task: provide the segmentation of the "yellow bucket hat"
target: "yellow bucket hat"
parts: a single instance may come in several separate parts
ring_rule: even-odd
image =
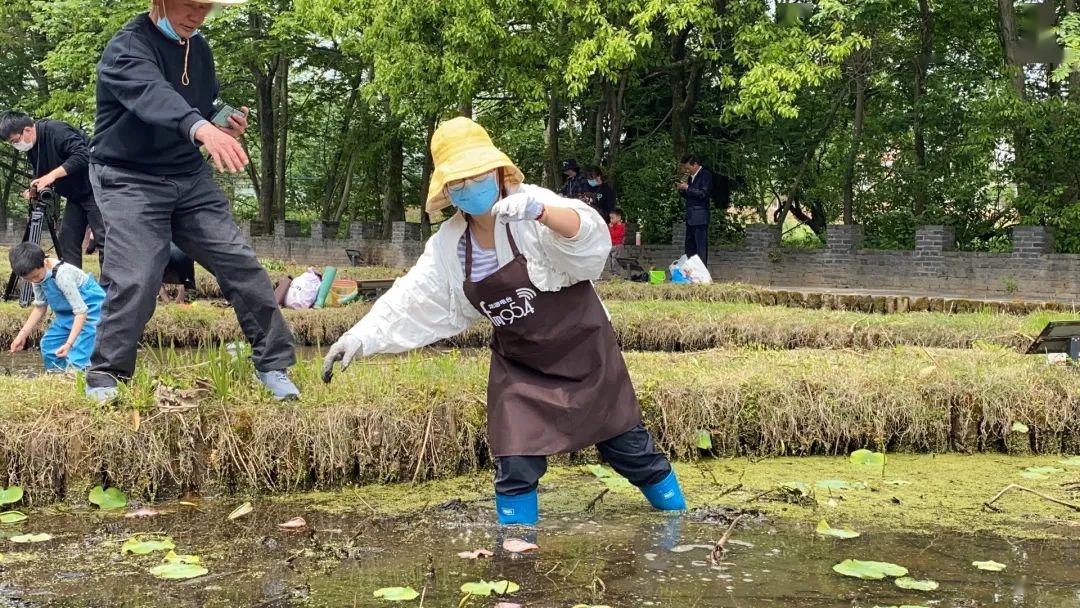
[[[426,203],[427,213],[433,213],[451,205],[446,190],[446,185],[455,181],[476,176],[498,168],[503,168],[504,186],[508,187],[522,183],[525,179],[522,173],[505,154],[496,148],[484,128],[467,117],[457,117],[441,124],[433,134],[431,145],[434,167]]]

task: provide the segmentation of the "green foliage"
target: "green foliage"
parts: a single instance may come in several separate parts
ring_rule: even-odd
[[[167,536],[151,534],[140,534],[132,537],[125,541],[121,547],[121,554],[125,555],[129,553],[136,555],[146,555],[154,552],[165,551],[170,551],[176,547],[171,538]]]
[[[925,591],[933,591],[938,589],[939,585],[936,581],[930,580],[919,580],[909,577],[901,577],[894,580],[897,587],[903,589]]]
[[[22,487],[18,486],[11,486],[6,488],[0,488],[0,505],[13,504],[19,502],[23,497],[24,493]]]
[[[1056,31],[1067,52],[1050,81],[1032,71],[1023,97],[1012,90],[1010,69],[1003,65],[995,2],[929,3],[933,24],[927,77],[918,103],[914,95],[922,19],[917,2],[892,0],[820,0],[810,18],[778,24],[769,3],[753,0],[712,3],[693,0],[486,2],[479,0],[253,0],[215,13],[202,30],[214,49],[224,99],[254,109],[246,142],[254,165],[250,175],[219,178],[239,218],[381,222],[399,217],[418,218],[424,200],[426,133],[432,121],[471,111],[532,182],[558,186],[551,160],[576,156],[583,164],[602,163],[629,217],[647,242],[668,243],[683,206],[672,185],[676,157],[687,151],[702,155],[717,175],[732,179],[734,215],[714,214],[713,243],[737,242],[743,223],[771,221],[770,208],[781,197],[794,196],[817,236],[842,217],[844,183],[853,184],[852,216],[865,230],[867,248],[911,250],[918,224],[953,225],[960,250],[1008,252],[1008,228],[1021,223],[1055,226],[1059,252],[1080,252],[1080,112],[1072,75],[1080,68],[1080,16],[1065,15]],[[15,107],[93,130],[96,62],[113,33],[148,4],[143,0],[9,0],[0,10],[0,108]],[[865,117],[857,149],[853,149],[853,83],[861,73],[868,84]],[[8,206],[15,210],[22,182],[7,166],[0,162]],[[783,240],[786,247],[820,248],[821,240],[803,233]],[[916,155],[916,127],[925,143],[925,159]],[[257,197],[271,188],[281,170],[282,189]],[[555,133],[545,133],[550,113],[557,119]],[[391,163],[400,145],[402,166]]]
[[[860,449],[851,453],[848,460],[853,464],[863,466],[883,467],[886,460],[885,454],[864,449]]]
[[[18,511],[8,511],[0,513],[0,524],[10,524],[19,523],[28,519],[26,515]]]
[[[90,503],[96,505],[103,510],[111,510],[123,508],[127,505],[127,499],[124,493],[116,488],[104,488],[100,485],[93,488],[89,494],[88,499]]]
[[[45,533],[39,533],[35,534],[25,534],[13,536],[9,539],[12,543],[27,544],[45,542],[54,538],[51,534]]]
[[[832,567],[834,571],[843,575],[868,580],[878,580],[887,577],[905,577],[908,573],[907,568],[886,562],[870,561],[848,559]]]
[[[461,591],[465,594],[483,597],[487,597],[493,594],[498,595],[505,595],[515,593],[520,590],[520,586],[512,581],[504,580],[491,582],[482,580],[478,582],[472,582],[466,583],[461,586]]]
[[[821,536],[829,536],[841,539],[852,539],[860,536],[859,533],[851,530],[832,528],[824,518],[816,525],[816,533]]]
[[[411,587],[390,587],[388,588],[382,588],[374,591],[373,596],[378,599],[383,599],[389,601],[410,601],[421,596]]]
[[[208,574],[208,569],[201,565],[201,557],[193,555],[178,555],[170,550],[160,564],[151,568],[149,572],[156,577],[168,580],[184,580],[198,577]]]

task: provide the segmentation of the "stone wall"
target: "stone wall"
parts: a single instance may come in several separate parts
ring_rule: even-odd
[[[277,259],[315,266],[349,266],[346,248],[360,251],[364,265],[377,265],[401,268],[411,266],[423,251],[419,224],[393,222],[390,241],[383,239],[377,224],[353,223],[349,225],[347,238],[324,238],[322,223],[312,223],[310,237],[284,237],[286,232],[282,222],[278,222],[272,236],[252,236],[250,222],[240,222],[241,233],[252,243],[259,257]]]
[[[917,228],[915,249],[904,251],[871,250],[863,248],[863,230],[861,226],[834,225],[829,227],[826,246],[819,250],[805,250],[781,247],[779,227],[770,225],[748,226],[743,247],[710,249],[709,268],[715,279],[767,286],[791,288],[841,289],[899,294],[944,295],[977,299],[997,298],[1050,300],[1072,303],[1080,300],[1080,254],[1055,254],[1053,229],[1037,226],[1023,226],[1012,229],[1012,253],[983,253],[954,251],[955,235],[952,228],[941,226],[921,226]],[[675,231],[672,245],[627,246],[627,254],[638,257],[646,267],[654,264],[661,269],[682,254],[682,231]]]
[[[1053,229],[1036,226],[1014,227],[1012,253],[979,253],[954,251],[955,236],[951,227],[921,226],[917,228],[915,249],[902,252],[864,249],[862,226],[830,225],[826,246],[818,251],[781,247],[779,227],[770,225],[750,225],[742,246],[711,249],[709,266],[715,280],[744,282],[755,285],[799,289],[843,289],[870,293],[879,292],[903,295],[938,295],[977,299],[1032,299],[1074,303],[1080,299],[1080,254],[1055,254]],[[252,236],[249,222],[240,222],[241,233],[254,245],[258,256],[317,266],[350,264],[345,249],[360,250],[365,264],[408,268],[423,252],[419,224],[394,222],[389,240],[383,239],[376,224],[353,223],[348,226],[348,238],[324,238],[324,225],[314,222],[309,237],[286,237],[286,227],[279,221],[272,236]],[[684,225],[674,225],[671,244],[626,245],[625,256],[638,258],[645,267],[665,268],[683,252]],[[0,240],[9,245],[20,240],[25,222],[9,218]],[[627,243],[633,243],[633,230],[628,230]]]

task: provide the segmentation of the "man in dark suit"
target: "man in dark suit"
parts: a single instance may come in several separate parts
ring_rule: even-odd
[[[698,254],[703,263],[708,264],[708,234],[710,219],[710,203],[713,181],[713,176],[694,155],[686,155],[681,162],[681,170],[688,177],[677,185],[686,207],[686,218],[685,253],[688,258]]]

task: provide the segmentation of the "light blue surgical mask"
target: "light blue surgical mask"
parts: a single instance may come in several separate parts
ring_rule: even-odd
[[[600,184],[599,180],[593,179],[588,179],[587,181],[590,186],[592,187],[596,187]]]
[[[464,213],[471,215],[481,215],[489,212],[499,196],[499,186],[496,172],[491,172],[482,177],[474,178],[447,188],[451,202]]]
[[[181,36],[176,32],[165,12],[164,6],[162,6],[162,16],[156,23],[157,27],[169,38],[177,42],[182,42],[183,40]],[[192,33],[192,37],[198,34],[198,29]]]
[[[167,17],[163,17],[156,22],[157,27],[169,38],[177,42],[181,42],[183,40],[174,29]]]

